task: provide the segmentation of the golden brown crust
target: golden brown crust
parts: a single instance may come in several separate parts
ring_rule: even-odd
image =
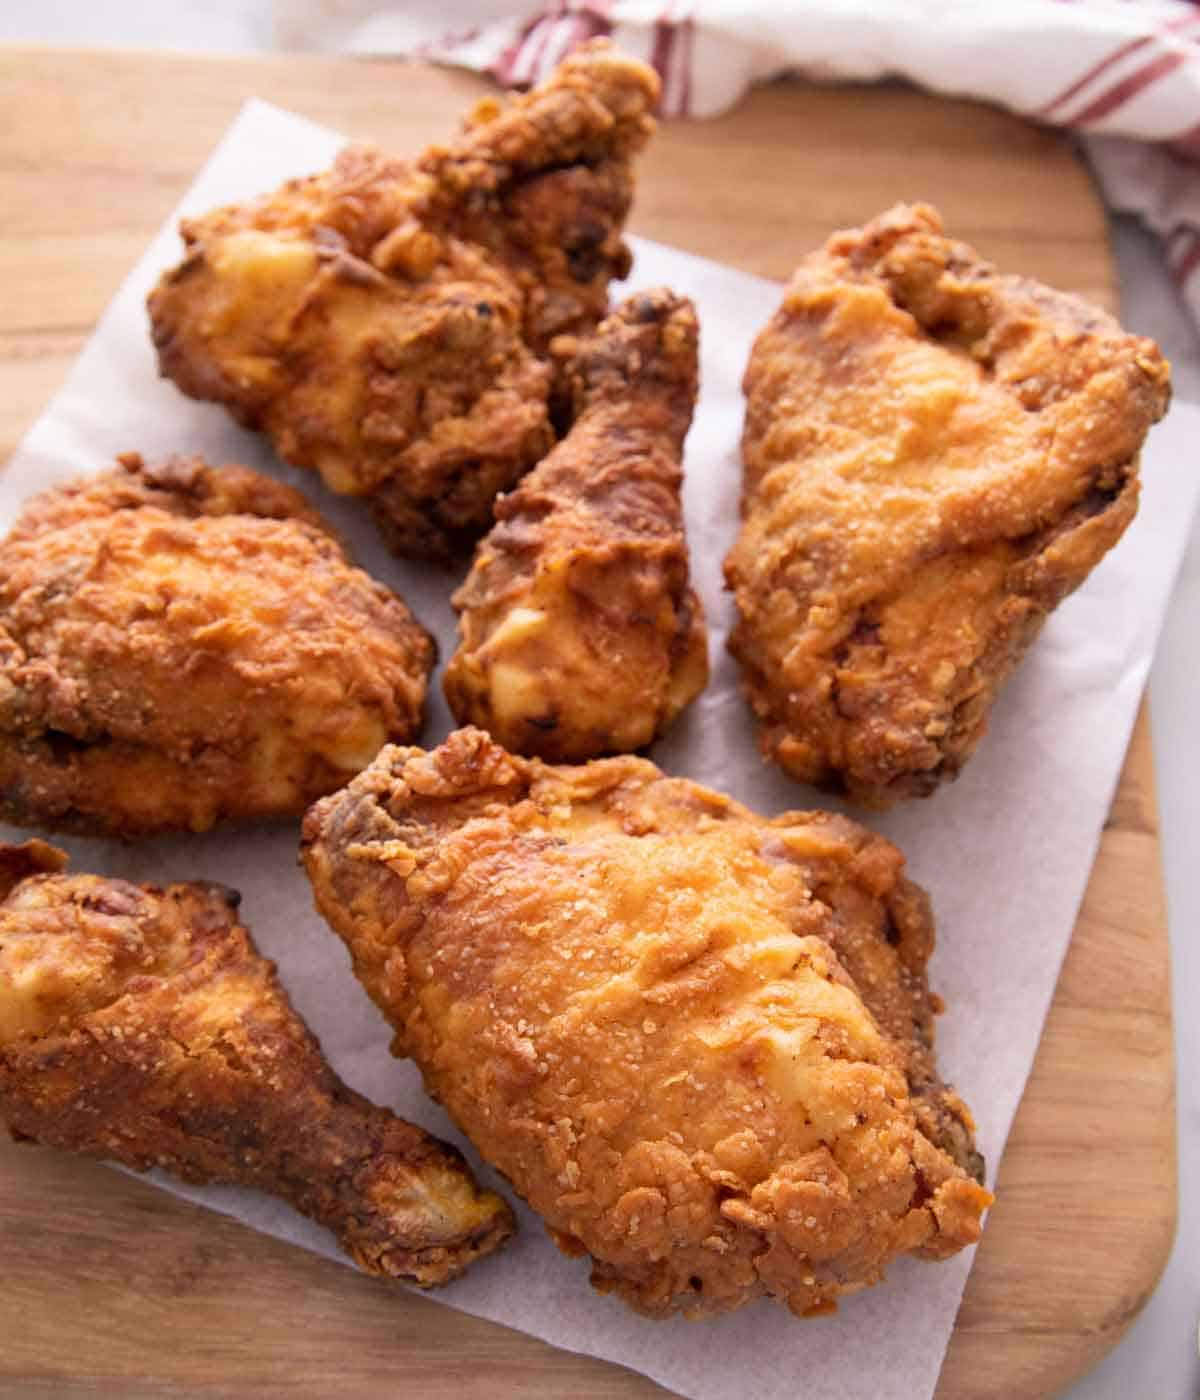
[[[337,1235],[341,1247],[370,1272],[430,1286],[446,1282],[512,1234],[512,1212],[496,1195],[478,1190],[458,1152],[347,1088],[327,1064],[315,1038],[293,1010],[270,962],[258,955],[248,932],[236,919],[237,895],[220,886],[200,884],[146,886],[94,876],[61,874],[63,855],[37,841],[26,848],[0,847],[0,864],[53,868],[12,886],[0,904],[0,1114],[15,1136],[142,1169],[159,1166],[191,1182],[240,1184],[272,1192]]]
[[[510,750],[557,760],[576,760],[641,748],[661,733],[707,683],[707,644],[702,606],[691,588],[681,502],[683,442],[691,421],[698,381],[698,326],[691,302],[662,289],[631,296],[588,340],[559,342],[577,415],[568,436],[496,508],[497,523],[477,549],[472,571],[454,598],[461,642],[444,675],[445,695],[458,722],[479,724]]]
[[[210,467],[193,457],[150,466],[128,453],[118,468],[32,497],[0,549],[0,818],[23,825],[134,837],[168,829],[205,830],[217,821],[292,816],[366,764],[384,742],[417,734],[434,644],[398,597],[349,563],[338,540],[298,492],[243,467]]]
[[[318,470],[334,491],[369,497],[379,524],[398,553],[443,558],[469,545],[489,525],[491,503],[551,446],[549,341],[556,333],[589,331],[604,312],[609,280],[628,272],[630,257],[620,235],[632,196],[631,160],[648,138],[658,87],[653,72],[598,45],[585,46],[536,90],[509,102],[480,102],[459,139],[407,163],[362,146],[346,149],[327,173],[295,181],[252,203],[220,209],[181,225],[187,255],[151,292],[149,308],[161,371],[190,396],[225,403],[242,424],[265,431],[286,461]]]
[[[34,875],[60,872],[68,865],[65,852],[35,837],[19,845],[0,843],[0,901],[6,899],[11,891],[22,881]]]
[[[560,768],[511,756],[478,730],[458,730],[435,752],[390,747],[345,790],[318,803],[306,817],[303,852],[318,908],[348,945],[358,977],[396,1028],[395,1051],[415,1058],[429,1086],[480,1150],[532,1204],[566,1252],[592,1254],[594,1283],[650,1316],[714,1314],[768,1294],[801,1314],[827,1310],[838,1297],[879,1280],[889,1260],[906,1251],[941,1258],[976,1240],[990,1196],[971,1176],[982,1174],[966,1106],[938,1078],[931,1049],[934,1002],[924,978],[933,935],[927,900],[904,875],[901,853],[854,823],[826,813],[790,813],[768,822],[721,796],[629,756]]]
[[[632,158],[645,146],[655,126],[651,113],[659,98],[660,84],[652,68],[619,55],[602,39],[583,46],[564,61],[543,86],[504,103],[488,98],[477,105],[460,137],[445,148],[435,147],[423,154],[418,167],[432,182],[420,217],[488,250],[514,274],[524,295],[526,338],[542,354],[556,335],[590,332],[607,311],[609,281],[626,277],[633,259],[621,233],[633,198]]]
[[[983,735],[994,696],[1056,605],[1081,583],[1123,532],[1136,511],[1138,450],[1169,399],[1169,367],[1152,342],[1125,334],[1111,317],[1076,298],[994,270],[969,247],[945,238],[936,210],[900,205],[864,228],[837,234],[799,267],[776,316],[758,338],[747,370],[743,526],[725,569],[740,615],[729,646],[743,666],[745,690],[761,722],[763,749],[793,775],[877,806],[931,791],[957,773]]]

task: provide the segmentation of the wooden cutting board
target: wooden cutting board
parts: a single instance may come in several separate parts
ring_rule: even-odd
[[[624,1369],[569,1354],[321,1260],[93,1164],[0,1144],[0,1391],[24,1395],[159,1394],[344,1396],[418,1392],[430,1397],[634,1397],[666,1392]],[[998,1198],[968,1286],[938,1392],[939,1400],[1051,1396],[1115,1344],[1153,1288],[1171,1246],[1175,1215],[1174,1089],[1167,950],[1151,754],[1144,712],[1138,724],[1033,1073],[999,1175]],[[471,76],[380,61],[278,57],[234,58],[0,48],[0,461],[37,416],[115,289],[247,95],[258,95],[403,153],[445,135],[485,83]],[[1085,172],[1062,138],[981,106],[930,98],[897,87],[816,88],[789,82],[758,91],[724,119],[665,126],[643,162],[633,230],[749,271],[779,279],[833,228],[859,222],[899,198],[927,198],[941,206],[949,227],[1005,266],[1112,305],[1115,288],[1102,211]]]

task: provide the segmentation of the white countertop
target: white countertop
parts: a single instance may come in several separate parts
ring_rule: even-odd
[[[1200,941],[1200,883],[1191,880],[1200,827],[1200,536],[1198,527],[1182,571],[1149,684],[1173,960],[1178,1084],[1180,1206],[1177,1245],[1160,1285],[1125,1339],[1096,1370],[1068,1392],[1063,1400],[1195,1400],[1200,1394],[1200,1357],[1197,1346],[1200,1300]],[[42,0],[36,5],[6,6],[0,13],[0,41],[181,47],[217,51],[256,51],[272,47],[271,0],[183,0],[161,7],[144,6],[135,0]],[[1173,360],[1176,397],[1200,404],[1200,339],[1184,313],[1159,257],[1157,241],[1130,218],[1115,218],[1111,222],[1120,276],[1123,320],[1130,329],[1154,337]],[[1196,444],[1196,468],[1200,471],[1200,443]]]

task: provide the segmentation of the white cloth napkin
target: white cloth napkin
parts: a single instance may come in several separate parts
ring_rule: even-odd
[[[559,0],[541,4],[508,0],[416,0],[275,0],[275,38],[283,47],[406,54],[486,70],[507,86],[538,82],[572,48],[596,35],[609,35],[625,50],[653,64],[663,78],[663,112],[669,116],[712,116],[728,108],[752,85],[791,70],[817,80],[907,79],[931,91],[992,101],[1038,121],[1080,132],[1112,207],[1139,215],[1162,237],[1169,266],[1200,328],[1200,6],[1181,0],[1011,0],[982,6],[975,0]]]
[[[939,1063],[975,1110],[991,1183],[1027,1077],[1091,866],[1200,489],[1189,446],[1200,439],[1200,412],[1178,406],[1149,439],[1140,515],[1118,548],[1053,618],[996,708],[991,732],[959,781],[927,802],[911,804],[874,823],[908,853],[911,873],[931,890],[940,932],[930,980],[949,1005],[939,1027]],[[705,1324],[651,1323],[588,1289],[586,1264],[561,1256],[524,1208],[519,1240],[437,1297],[565,1347],[624,1363],[697,1400],[920,1400],[933,1390],[971,1260],[967,1253],[943,1265],[900,1260],[883,1285],[846,1301],[835,1318],[801,1322],[768,1303]],[[249,197],[328,163],[341,141],[335,134],[257,102],[243,113],[110,305],[59,395],[35,425],[0,478],[0,530],[8,528],[27,496],[54,482],[101,468],[120,450],[196,452],[261,467],[305,490],[340,529],[363,566],[401,592],[438,638],[444,659],[453,651],[452,577],[389,557],[360,503],[328,496],[313,475],[279,466],[263,440],[241,430],[216,406],[193,402],[157,376],[143,305],[149,287],[179,256],[177,216]],[[732,614],[719,569],[736,530],[743,370],[752,338],[779,301],[778,286],[643,240],[634,240],[635,271],[626,290],[665,283],[696,300],[702,324],[702,395],[687,449],[685,503],[694,579],[710,620],[711,685],[651,755],[669,772],[722,788],[765,814],[821,805],[821,797],[761,762],[734,665],[722,647]],[[76,868],[141,880],[209,879],[241,889],[243,916],[341,1075],[355,1088],[463,1146],[463,1140],[422,1091],[416,1070],[389,1057],[389,1028],[353,979],[344,948],[315,915],[307,883],[296,865],[297,828],[285,826],[146,842],[66,841]],[[232,1188],[192,1188],[158,1177],[163,1188],[227,1212],[262,1230],[339,1259],[327,1234],[268,1197]],[[452,725],[436,683],[424,742],[437,743]]]

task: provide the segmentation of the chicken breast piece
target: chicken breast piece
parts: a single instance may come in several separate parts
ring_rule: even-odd
[[[334,491],[368,498],[392,548],[417,558],[443,558],[470,545],[491,523],[491,501],[550,449],[551,337],[590,330],[606,311],[608,282],[627,273],[631,257],[620,233],[633,196],[631,160],[649,136],[659,83],[650,68],[623,58],[599,41],[570,56],[542,86],[505,104],[489,97],[476,106],[459,138],[410,162],[351,146],[327,173],[291,182],[262,199],[183,221],[185,259],[163,277],[148,302],[161,371],[191,397],[224,403],[242,424],[266,432],[285,461],[317,470]]]
[[[503,1242],[514,1230],[511,1210],[497,1195],[479,1189],[456,1150],[355,1093],[338,1078],[235,913],[239,896],[221,886],[189,883],[159,887],[64,872],[66,856],[39,840],[0,848],[0,1115],[16,1138],[122,1163],[139,1171],[158,1166],[190,1182],[238,1184],[272,1192],[335,1234],[341,1247],[365,1270],[427,1287],[447,1282]]]
[[[479,545],[469,577],[454,596],[461,642],[444,675],[445,695],[458,722],[478,724],[513,751],[559,760],[577,760],[640,748],[661,734],[708,682],[707,644],[703,610],[690,584],[681,499],[683,442],[690,425],[698,384],[698,325],[692,303],[662,289],[631,296],[588,340],[563,347],[577,415],[568,435],[496,508],[497,524]]]
[[[0,819],[23,826],[134,837],[172,829],[202,831],[219,821],[298,816],[312,800],[346,782],[389,740],[413,738],[419,730],[435,645],[398,596],[351,565],[339,541],[299,493],[246,468],[178,458],[151,467],[131,453],[116,468],[33,497],[0,547]]]
[[[746,693],[760,721],[762,749],[793,775],[875,807],[930,793],[957,774],[984,734],[995,695],[1057,604],[1077,587],[1120,537],[1137,510],[1139,450],[1169,401],[1169,367],[1153,342],[1124,333],[1111,317],[1079,299],[997,271],[970,248],[944,236],[936,210],[899,206],[863,228],[840,233],[799,266],[777,314],[757,339],[747,370],[742,530],[725,566],[740,616],[729,646],[742,665]]]
[[[901,852],[851,821],[826,813],[788,813],[769,822],[726,798],[629,756],[565,768],[513,757],[478,730],[465,729],[432,752],[390,746],[343,791],[319,802],[305,819],[303,853],[318,908],[349,947],[358,977],[396,1029],[395,1052],[415,1058],[431,1092],[535,1209],[566,1253],[592,1255],[592,1283],[650,1317],[711,1315],[769,1295],[800,1315],[829,1310],[839,1297],[879,1281],[889,1261],[906,1252],[941,1259],[976,1240],[989,1197],[967,1107],[939,1078],[932,1054],[934,999],[924,977],[934,933],[927,897],[904,876]]]

